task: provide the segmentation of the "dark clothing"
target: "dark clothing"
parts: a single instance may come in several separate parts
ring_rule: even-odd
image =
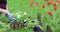
[[[8,10],[5,10],[4,14],[5,12],[5,17],[6,15],[9,19],[10,20],[16,22],[16,19],[12,17],[12,16]],[[5,9],[6,9],[7,1],[8,0],[0,0],[0,8]]]
[[[8,0],[0,0],[0,8],[5,9],[6,9],[7,1]]]
[[[2,4],[6,5],[7,4],[7,0],[0,0],[0,4]]]
[[[2,4],[0,4],[0,8],[5,9],[6,9],[6,5]]]

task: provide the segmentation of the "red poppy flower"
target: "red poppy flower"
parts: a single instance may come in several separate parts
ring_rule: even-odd
[[[43,2],[42,4],[42,8],[45,8],[45,4]]]
[[[59,0],[56,0],[57,3],[59,3]]]
[[[54,10],[57,10],[57,4],[56,3],[52,6],[54,6]]]
[[[58,7],[54,6],[54,10],[57,10],[57,8]]]
[[[36,2],[35,5],[38,6],[38,2]]]
[[[34,5],[33,4],[33,0],[30,0],[30,6]]]
[[[52,1],[50,1],[49,0],[48,5],[52,4]]]
[[[52,12],[50,11],[46,12],[49,14],[47,15],[52,15]]]

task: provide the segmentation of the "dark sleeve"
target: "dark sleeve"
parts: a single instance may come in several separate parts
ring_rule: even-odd
[[[0,0],[0,4],[8,5],[7,4],[7,0]]]

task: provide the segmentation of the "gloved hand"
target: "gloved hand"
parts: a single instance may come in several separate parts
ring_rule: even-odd
[[[10,21],[15,22],[17,21],[11,14],[8,10],[3,11],[5,10],[2,11],[6,14],[5,15]]]
[[[9,18],[10,21],[16,22],[17,21],[14,17],[13,18],[11,14],[6,13],[5,15],[8,19]]]

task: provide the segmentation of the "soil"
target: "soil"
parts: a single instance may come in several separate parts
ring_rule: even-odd
[[[11,23],[10,26],[12,29],[18,29],[23,27],[23,23],[17,22],[13,23]]]
[[[42,26],[41,16],[39,15],[37,15],[37,19],[39,24]],[[39,30],[37,31],[34,32],[42,32],[44,31],[39,28]]]
[[[41,15],[37,15],[37,19],[39,24],[42,26]]]
[[[52,31],[49,26],[47,26],[46,31],[47,32],[52,32]]]
[[[37,20],[38,20],[40,25],[42,26],[41,16],[37,15]],[[47,32],[52,32],[49,26],[47,26],[46,31]],[[44,32],[40,29],[40,30],[36,32]]]
[[[43,32],[40,28],[38,32]]]

